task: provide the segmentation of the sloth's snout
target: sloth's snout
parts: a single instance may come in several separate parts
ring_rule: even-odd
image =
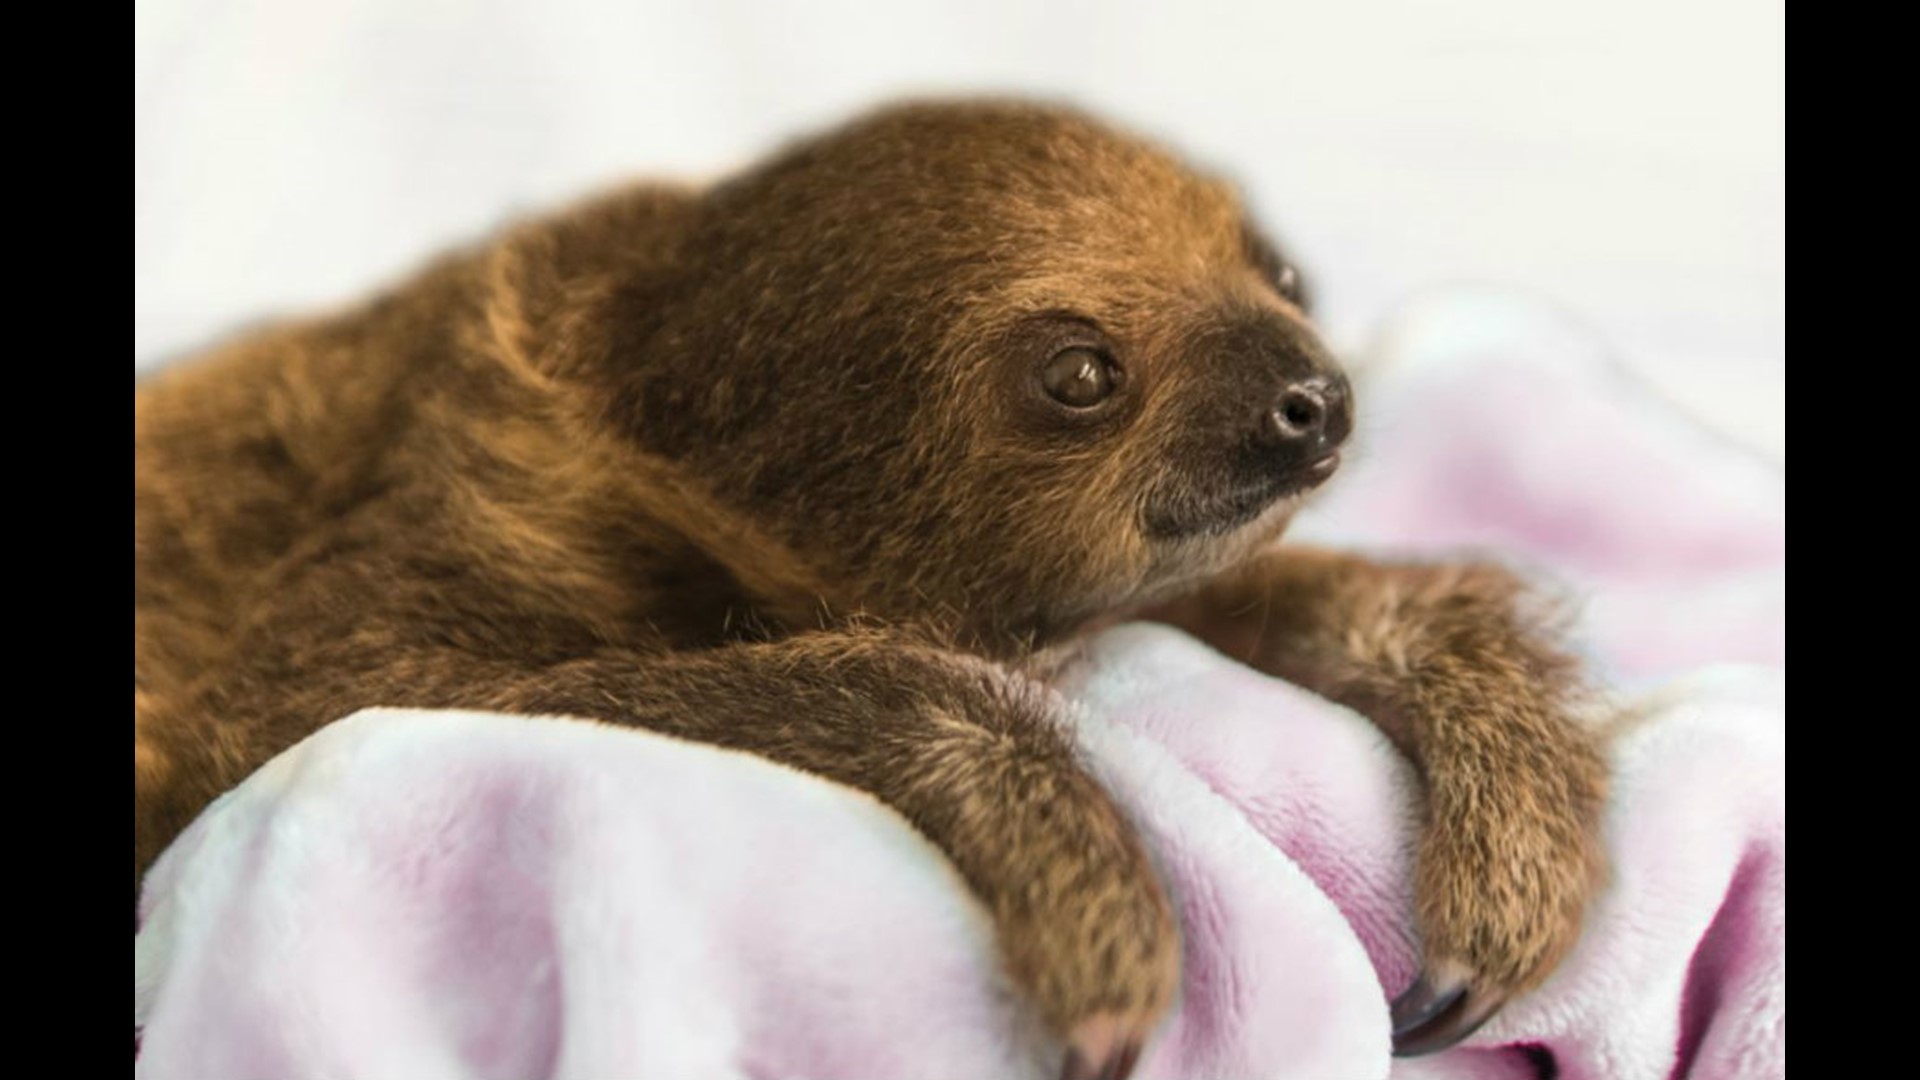
[[[1183,454],[1193,470],[1184,481],[1165,488],[1145,510],[1144,528],[1148,535],[1162,539],[1225,534],[1257,518],[1276,501],[1306,492],[1329,480],[1339,465],[1339,449],[1354,426],[1352,394],[1346,378],[1328,364],[1295,365],[1308,371],[1304,375],[1274,378],[1263,391],[1242,389],[1232,400],[1216,399],[1204,425],[1211,451]],[[1222,439],[1231,439],[1231,449],[1224,460],[1219,456]],[[1255,411],[1246,407],[1257,401],[1266,406]],[[1235,435],[1234,417],[1242,417]]]
[[[1284,458],[1284,466],[1311,466],[1330,459],[1352,430],[1352,403],[1348,382],[1341,374],[1313,376],[1290,383],[1257,418],[1254,440],[1262,449]]]

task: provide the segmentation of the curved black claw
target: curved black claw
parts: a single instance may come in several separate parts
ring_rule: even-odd
[[[1502,996],[1474,989],[1464,980],[1431,981],[1424,972],[1391,1006],[1394,1056],[1405,1057],[1423,1055],[1448,1048],[1470,1035],[1490,1018],[1504,1001]]]

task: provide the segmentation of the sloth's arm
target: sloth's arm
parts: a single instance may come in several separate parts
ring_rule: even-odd
[[[825,633],[691,652],[643,653],[608,648],[542,663],[510,662],[436,644],[414,624],[389,633],[374,625],[312,650],[293,665],[284,656],[222,678],[221,687],[178,709],[157,709],[136,728],[153,769],[136,769],[136,873],[217,792],[308,731],[363,704],[482,708],[521,713],[568,715],[630,725],[749,752],[868,791],[899,812],[943,850],[994,916],[1008,972],[1031,993],[1044,1018],[1079,1056],[1079,1070],[1102,1070],[1133,1053],[1170,998],[1178,975],[1178,934],[1147,857],[1119,809],[1079,765],[1050,691],[1001,669],[897,635]],[[189,776],[217,782],[214,789],[178,783]]]
[[[1415,765],[1428,790],[1428,822],[1417,859],[1415,895],[1428,966],[1421,981],[1395,1006],[1396,1045],[1411,1053],[1459,1038],[1515,993],[1540,982],[1577,937],[1584,905],[1599,880],[1598,818],[1607,775],[1596,734],[1573,715],[1580,691],[1577,667],[1560,649],[1544,607],[1513,574],[1491,565],[1390,564],[1325,550],[1283,547],[1195,593],[1148,613],[1205,639],[1221,651],[1355,709],[1373,720]],[[1464,987],[1464,997],[1447,1007],[1447,997]]]

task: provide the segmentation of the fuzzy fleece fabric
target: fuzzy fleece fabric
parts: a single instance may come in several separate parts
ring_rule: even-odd
[[[1579,639],[1619,710],[1606,834],[1614,866],[1579,947],[1543,988],[1516,1001],[1460,1047],[1424,1059],[1391,1059],[1387,1006],[1418,966],[1406,885],[1419,796],[1410,769],[1361,717],[1243,667],[1169,628],[1127,624],[1100,635],[1065,683],[1085,759],[1139,824],[1180,913],[1186,962],[1181,998],[1143,1055],[1136,1076],[1348,1080],[1769,1078],[1784,1075],[1784,474],[1712,438],[1620,375],[1588,334],[1519,302],[1468,296],[1417,308],[1388,328],[1359,381],[1364,444],[1296,537],[1400,553],[1497,548],[1584,600]],[[997,969],[990,925],[938,851],[870,797],[751,757],[640,732],[560,719],[391,709],[349,716],[280,756],[206,812],[149,873],[135,942],[138,1077],[646,1078],[1054,1076],[1061,1056]]]

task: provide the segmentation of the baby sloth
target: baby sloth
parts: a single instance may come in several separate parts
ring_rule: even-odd
[[[1395,1049],[1414,1054],[1452,1044],[1546,975],[1575,939],[1601,864],[1595,831],[1606,778],[1595,737],[1571,717],[1577,679],[1512,576],[1492,566],[1391,563],[1276,544],[1302,499],[1333,474],[1354,416],[1350,386],[1315,334],[1296,272],[1249,221],[1233,191],[1146,144],[1070,111],[1007,102],[897,106],[795,147],[708,190],[649,185],[618,192],[456,254],[361,308],[256,333],[136,387],[135,879],[208,802],[315,729],[368,705],[473,708],[594,718],[741,749],[871,792],[942,848],[995,920],[1005,967],[1061,1042],[1068,1077],[1124,1077],[1178,985],[1180,946],[1169,903],[1129,822],[1078,761],[1048,679],[1078,634],[1124,619],[1159,620],[1368,715],[1416,765],[1428,798],[1414,887],[1425,974],[1393,1004]]]

